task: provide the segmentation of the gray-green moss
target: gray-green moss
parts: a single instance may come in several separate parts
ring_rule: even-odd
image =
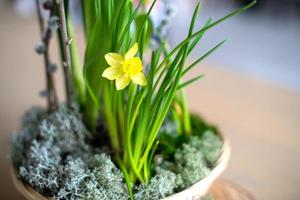
[[[104,154],[94,154],[85,164],[82,159],[77,159],[68,163],[65,167],[65,181],[62,187],[56,195],[54,199],[68,199],[91,200],[125,200],[129,198],[128,193],[125,185],[123,179],[121,172],[117,169],[108,156]]]
[[[137,190],[137,191],[134,196],[134,199],[141,200],[157,200],[167,196],[168,195],[173,194],[176,188],[177,188],[176,181],[176,174],[168,170],[160,170],[150,181],[148,185],[140,185]]]
[[[37,108],[33,108],[24,115],[22,122],[22,128],[20,132],[12,135],[11,159],[19,173],[21,179],[29,184],[38,191],[44,194],[51,196],[55,199],[67,199],[74,200],[80,199],[123,200],[128,199],[128,192],[123,180],[123,176],[108,156],[103,153],[98,149],[92,148],[87,141],[89,140],[90,134],[86,129],[77,111],[71,111],[64,106],[60,106],[59,110],[49,116],[44,110]]]
[[[188,143],[183,144],[181,148],[177,149],[174,156],[174,163],[167,160],[160,160],[160,161],[156,168],[156,171],[161,171],[161,169],[170,171],[176,174],[176,190],[181,190],[185,188],[190,186],[198,181],[208,175],[214,162],[219,158],[220,152],[222,148],[222,143],[218,136],[214,133],[209,130],[204,132],[201,138],[197,136],[192,136]]]
[[[76,108],[72,111],[61,105],[58,111],[49,115],[43,109],[33,108],[25,114],[22,120],[22,128],[19,132],[12,135],[12,139],[11,158],[22,180],[30,185],[38,191],[55,199],[60,200],[64,199],[77,200],[128,200],[129,198],[123,175],[113,162],[108,154],[90,145],[92,137],[83,124],[81,117]],[[197,136],[193,136],[188,142],[177,149],[174,155],[174,162],[162,159],[164,156],[157,155],[159,162],[155,162],[154,175],[148,185],[144,185],[134,186],[134,198],[137,200],[155,200],[160,199],[183,189],[191,185],[207,175],[210,171],[211,167],[219,156],[222,143],[213,131],[206,131],[201,137]]]

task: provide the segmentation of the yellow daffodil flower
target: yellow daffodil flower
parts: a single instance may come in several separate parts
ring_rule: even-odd
[[[115,80],[117,90],[121,90],[125,88],[129,85],[130,81],[132,81],[136,84],[143,86],[147,85],[147,81],[142,71],[143,71],[143,67],[141,59],[139,57],[135,57],[138,51],[138,45],[136,42],[123,57],[121,54],[115,53],[109,53],[105,55],[105,58],[110,67],[104,70],[102,76],[110,80]]]

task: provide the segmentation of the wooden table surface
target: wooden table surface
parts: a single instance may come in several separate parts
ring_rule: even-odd
[[[194,111],[200,113],[208,120],[217,124],[223,133],[227,134],[231,142],[232,150],[232,157],[224,177],[237,183],[253,193],[258,199],[267,200],[298,200],[300,196],[300,176],[298,172],[300,168],[300,95],[299,91],[283,88],[246,74],[240,74],[226,69],[226,65],[219,68],[217,63],[211,66],[203,65],[194,72],[198,73],[206,73],[205,78],[188,89],[190,104]],[[0,190],[0,199],[19,200],[23,198],[17,193],[12,185],[9,175],[9,133],[18,128],[20,115],[32,105],[44,105],[44,101],[37,95],[44,86],[43,65],[42,58],[37,56],[33,50],[39,36],[36,21],[32,19],[21,19],[14,16],[10,8],[0,11],[0,64],[1,68],[0,79],[1,102],[0,107]],[[62,81],[61,76],[57,76],[60,97],[62,97]],[[54,51],[54,61],[58,52]]]
[[[218,179],[213,185],[210,191],[209,196],[213,197],[214,200],[255,200],[255,198],[253,194],[252,194],[246,189],[232,182],[225,179]]]

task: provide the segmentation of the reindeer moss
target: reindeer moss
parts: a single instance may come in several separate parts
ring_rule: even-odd
[[[222,143],[218,137],[214,133],[210,131],[206,131],[201,138],[197,136],[192,136],[188,143],[183,144],[181,148],[177,149],[174,155],[174,161],[172,162],[162,159],[155,169],[159,172],[161,169],[170,171],[176,174],[176,190],[178,191],[190,186],[198,181],[208,175],[214,162],[218,159],[222,147]]]
[[[22,122],[22,128],[20,132],[13,134],[12,141],[11,158],[16,168],[19,172],[20,178],[41,193],[48,195],[56,199],[68,199],[72,200],[83,199],[100,200],[128,199],[128,193],[121,172],[116,167],[108,155],[104,154],[99,149],[94,148],[90,145],[91,135],[86,129],[82,122],[81,117],[76,110],[72,111],[61,105],[58,111],[49,115],[43,109],[33,108],[24,115]]]
[[[173,194],[177,186],[176,185],[176,175],[172,172],[168,170],[162,170],[154,176],[150,181],[148,185],[140,185],[137,190],[137,191],[134,196],[134,199],[143,200],[157,200],[162,198],[168,195]]]
[[[58,111],[51,114],[40,108],[33,108],[26,112],[22,120],[22,128],[19,132],[12,134],[12,139],[11,158],[14,165],[19,174],[20,179],[31,186],[39,192],[58,200],[129,200],[128,193],[123,176],[121,172],[114,163],[107,152],[92,145],[94,139],[85,127],[77,108],[70,110],[64,106],[60,106]],[[156,160],[153,172],[154,175],[148,185],[138,185],[134,186],[134,200],[157,200],[179,191],[191,185],[206,176],[210,171],[213,164],[219,156],[222,143],[213,131],[209,130],[192,138],[175,151],[173,158],[165,157],[162,155],[156,155]]]

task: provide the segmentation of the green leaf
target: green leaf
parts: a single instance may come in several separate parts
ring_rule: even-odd
[[[104,69],[108,67],[108,65],[105,60],[104,55],[110,51],[112,39],[110,38],[110,34],[108,29],[103,23],[100,17],[98,17],[96,23],[93,28],[89,35],[88,39],[87,46],[85,53],[85,60],[83,70],[84,79],[88,90],[87,96],[86,111],[85,115],[88,126],[94,129],[96,124],[97,116],[98,118],[99,97],[100,93],[103,88],[105,81],[107,85],[107,81],[101,76]]]
[[[184,75],[192,69],[198,64],[204,60],[206,58],[213,53],[219,48],[227,41],[225,40],[221,42],[214,47],[202,56],[189,66],[183,71],[181,76],[183,77]]]
[[[195,36],[195,38],[192,42],[189,48],[188,53],[189,55],[196,46],[202,38],[206,32],[204,30],[201,35],[200,33],[196,38]],[[203,27],[204,28],[211,24],[212,20],[210,17],[206,22]]]
[[[179,90],[197,81],[203,78],[204,76],[205,75],[201,75],[197,76],[183,83],[178,86],[177,90]]]
[[[130,27],[135,18],[138,13],[138,12],[144,1],[145,0],[140,0],[140,1],[138,5],[134,11],[131,15],[124,29],[121,34],[121,36],[117,42],[118,45],[117,46],[118,48],[116,49],[120,49],[123,43],[126,36],[130,30]]]
[[[89,35],[93,28],[95,23],[96,23],[97,16],[99,16],[100,9],[99,11],[100,5],[100,1],[88,0],[89,1],[83,0],[81,0],[81,2],[83,14],[84,27],[86,38],[89,38]]]
[[[138,37],[137,35],[138,41],[141,36],[143,32],[143,26],[145,26],[146,22],[150,19],[150,15],[157,1],[158,0],[154,0],[151,5],[144,18],[142,23],[142,27],[139,31],[138,29],[138,35],[137,33]],[[145,0],[141,0],[143,1]]]
[[[134,40],[138,41],[138,37],[137,32],[139,30],[143,30],[141,29],[145,28],[144,33],[144,39],[143,46],[147,46],[148,45],[150,40],[152,36],[153,30],[153,24],[150,18],[145,15],[147,14],[139,14],[135,19],[136,37],[136,39]],[[144,25],[145,22],[148,25]]]
[[[210,29],[224,21],[228,19],[245,11],[250,8],[254,5],[256,4],[256,0],[253,1],[253,2],[249,4],[242,8],[236,10],[222,18],[212,23],[205,27],[201,28],[201,29],[190,36],[188,37],[176,46],[169,54],[161,63],[157,69],[155,73],[155,74],[164,67],[164,66],[168,60],[169,59],[182,47],[188,43],[188,42],[202,34],[206,31]]]
[[[134,200],[133,198],[133,194],[132,185],[131,181],[125,166],[121,159],[117,158],[118,163],[122,172],[123,173],[127,188],[130,196],[130,200]]]

